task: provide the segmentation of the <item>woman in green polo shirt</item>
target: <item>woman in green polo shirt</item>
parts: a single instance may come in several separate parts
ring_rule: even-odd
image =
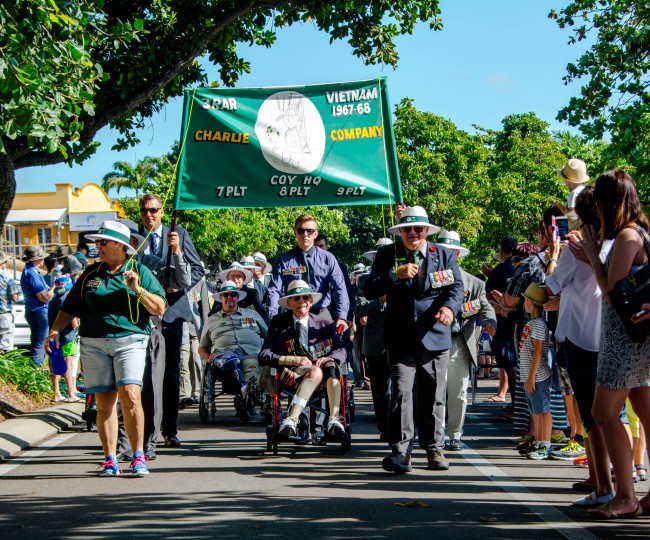
[[[97,234],[86,235],[87,239],[96,241],[99,254],[99,262],[88,267],[77,281],[69,293],[48,335],[58,348],[59,333],[75,316],[80,318],[79,332],[86,390],[95,394],[97,401],[97,425],[105,456],[100,476],[117,476],[122,474],[115,457],[118,427],[116,404],[119,397],[124,417],[124,423],[131,446],[134,450],[131,470],[134,476],[148,475],[143,449],[144,417],[141,402],[141,390],[147,342],[151,329],[149,314],[163,316],[166,306],[165,294],[163,288],[147,267],[128,257],[136,252],[129,244],[130,230],[122,224],[114,221],[104,221]],[[45,347],[49,353],[49,338]]]

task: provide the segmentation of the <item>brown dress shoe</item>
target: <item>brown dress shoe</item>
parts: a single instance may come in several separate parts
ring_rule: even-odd
[[[434,451],[427,453],[428,465],[428,470],[449,470],[449,463],[446,459],[443,452],[439,449],[435,449]]]

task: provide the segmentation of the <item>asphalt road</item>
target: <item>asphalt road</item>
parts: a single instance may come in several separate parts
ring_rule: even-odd
[[[180,412],[180,437],[184,445],[178,449],[159,448],[158,459],[150,463],[151,474],[145,478],[100,478],[95,476],[102,457],[97,434],[79,425],[34,448],[0,464],[0,539],[63,538],[175,538],[300,539],[317,538],[466,539],[542,539],[648,538],[650,517],[597,523],[569,505],[572,500],[581,496],[570,489],[573,482],[584,478],[587,470],[574,467],[571,462],[548,461],[534,462],[522,458],[514,451],[512,426],[491,421],[500,412],[500,405],[470,406],[464,440],[468,447],[460,453],[447,452],[452,465],[448,472],[427,471],[424,453],[414,452],[414,472],[399,477],[381,470],[380,463],[389,450],[376,436],[368,391],[358,391],[351,453],[342,457],[338,446],[281,446],[278,457],[266,452],[264,428],[261,423],[240,424],[234,417],[231,398],[224,398],[217,417],[204,426],[199,419],[197,406]],[[400,507],[396,503],[422,502],[428,507]],[[481,382],[485,392],[478,398],[489,396],[490,382]],[[648,482],[637,484],[639,494],[648,489]]]

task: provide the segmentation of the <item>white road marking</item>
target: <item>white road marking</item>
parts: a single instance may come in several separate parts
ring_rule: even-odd
[[[44,443],[37,446],[35,449],[22,452],[19,457],[10,458],[5,462],[0,462],[0,476],[4,475],[24,464],[41,455],[52,448],[53,448],[66,441],[78,433],[64,433],[56,436]]]
[[[515,480],[465,444],[462,454],[467,461],[514,500],[524,505],[533,513],[568,540],[598,540],[598,537],[593,534],[581,524],[574,521],[540,497]]]

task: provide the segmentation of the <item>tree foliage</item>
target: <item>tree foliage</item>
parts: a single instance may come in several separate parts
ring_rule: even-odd
[[[153,157],[146,157],[133,165],[124,161],[118,161],[113,164],[113,170],[103,176],[102,188],[108,193],[113,188],[119,195],[120,189],[134,189],[136,197],[145,192],[157,192],[160,185],[170,185],[169,179],[173,177],[171,164],[166,157],[159,158]]]
[[[629,0],[574,0],[566,7],[558,11],[553,10],[549,15],[562,28],[570,27],[573,31],[568,43],[574,43],[593,37],[593,45],[574,63],[569,64],[564,79],[567,84],[576,81],[585,81],[581,88],[579,96],[571,98],[568,105],[559,112],[557,119],[578,127],[592,141],[600,140],[607,134],[611,135],[610,160],[624,159],[635,168],[638,178],[646,182],[650,176],[650,147],[647,133],[650,126],[650,60],[650,5],[647,1]]]
[[[250,66],[237,52],[237,44],[271,47],[280,29],[298,23],[311,24],[330,34],[332,40],[347,40],[354,54],[370,64],[381,63],[394,66],[399,60],[394,41],[399,35],[411,33],[418,21],[428,21],[433,29],[442,28],[437,0],[402,0],[388,3],[363,0],[334,0],[330,2],[267,0],[153,0],[8,0],[0,5],[0,78],[2,82],[0,128],[0,189],[9,196],[0,205],[0,223],[4,222],[15,193],[15,170],[24,167],[62,163],[80,163],[96,150],[95,136],[102,127],[109,125],[121,133],[116,148],[123,149],[138,142],[134,130],[188,86],[207,83],[206,76],[196,59],[206,54],[218,66],[221,83],[233,86]]]

